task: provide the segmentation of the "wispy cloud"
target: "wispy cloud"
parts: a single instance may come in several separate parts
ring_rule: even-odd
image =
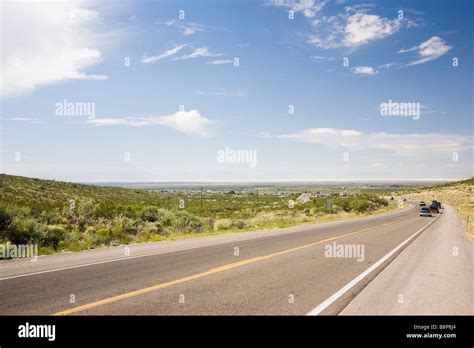
[[[406,49],[402,49],[398,51],[399,54],[416,51],[419,57],[419,58],[405,65],[406,66],[411,66],[428,62],[439,58],[447,53],[453,46],[448,45],[444,40],[437,36],[434,36],[429,39],[416,46]]]
[[[5,118],[3,116],[0,120],[5,121],[13,121],[31,123],[44,123],[44,122],[37,118],[23,117],[9,117]]]
[[[333,61],[334,59],[333,57],[319,56],[311,56],[311,58],[315,60],[320,62],[325,61]]]
[[[468,135],[450,134],[428,133],[417,133],[405,134],[378,132],[366,133],[354,130],[345,130],[329,128],[311,128],[296,133],[279,135],[279,138],[292,140],[309,143],[319,144],[332,149],[344,148],[352,151],[375,150],[380,150],[387,151],[396,156],[412,157],[415,156],[448,156],[454,152],[473,148],[473,137]]]
[[[306,17],[312,18],[319,12],[320,12],[325,5],[327,1],[307,0],[269,0],[266,4],[280,7],[284,7],[292,10],[296,13],[300,12]]]
[[[201,115],[198,110],[193,110],[187,111],[179,111],[171,115],[159,116],[139,116],[120,118],[99,118],[88,120],[89,123],[99,126],[126,126],[137,127],[160,126],[166,126],[186,134],[191,134],[206,137],[210,135],[211,133],[210,127],[213,121]]]
[[[177,45],[174,47],[170,49],[159,55],[151,56],[150,57],[144,56],[141,60],[142,63],[151,63],[168,58],[174,55],[180,51],[187,46],[189,45],[187,44],[180,44],[182,45]]]
[[[352,71],[354,74],[367,75],[373,75],[378,74],[378,71],[374,70],[374,68],[369,66],[357,66],[359,67],[354,67],[353,66]]]
[[[222,59],[218,60],[214,60],[210,62],[207,63],[209,64],[218,65],[229,64],[233,64],[234,61],[230,59]]]
[[[192,22],[187,22],[183,20],[170,20],[172,21],[160,22],[156,22],[159,24],[163,24],[167,26],[174,27],[181,29],[184,35],[192,35],[198,32],[202,32],[205,30],[205,26],[198,23]]]
[[[386,63],[378,66],[379,69],[389,69],[395,66],[397,66],[401,65],[400,63],[396,63],[392,62],[393,63]]]
[[[213,57],[222,56],[222,54],[220,53],[213,53],[206,47],[201,47],[196,49],[192,52],[192,53],[175,58],[174,60],[186,60],[204,57]]]
[[[375,4],[365,3],[360,3],[362,4],[349,5],[344,7],[345,12],[352,12],[352,13],[356,12],[365,13],[369,11],[375,7]]]

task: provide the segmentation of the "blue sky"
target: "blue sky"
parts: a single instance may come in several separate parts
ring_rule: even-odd
[[[339,1],[243,0],[239,1],[126,1],[33,3],[9,1],[3,4],[1,127],[0,149],[2,172],[33,177],[73,180],[232,180],[301,179],[409,179],[466,178],[472,176],[473,54],[473,3],[469,1],[396,1],[359,2]],[[389,101],[397,103],[414,103],[420,107],[420,117],[409,115],[381,116],[380,105]],[[218,161],[218,153],[226,149],[256,155],[256,166],[247,161]],[[85,103],[94,109],[94,115],[75,110],[69,115],[58,113],[58,104]]]

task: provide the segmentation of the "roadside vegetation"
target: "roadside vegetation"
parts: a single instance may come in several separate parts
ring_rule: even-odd
[[[434,199],[438,200],[443,203],[446,203],[454,207],[458,217],[462,224],[469,238],[474,242],[474,178],[472,178],[467,180],[441,185],[434,186],[426,188],[420,188],[409,190],[402,192],[397,192],[397,194],[412,200],[423,200],[429,203]]]
[[[180,238],[185,236],[211,234],[290,226],[298,224],[354,217],[385,211],[397,207],[383,198],[369,193],[352,193],[341,195],[332,194],[327,197],[317,197],[310,194],[304,203],[297,200],[301,192],[292,192],[284,196],[278,194],[258,191],[206,190],[202,196],[200,190],[153,191],[115,187],[105,187],[36,179],[0,174],[0,243],[27,244],[31,243],[38,244],[41,255],[61,251],[78,251],[95,247]],[[294,200],[294,206],[289,208],[289,200]]]

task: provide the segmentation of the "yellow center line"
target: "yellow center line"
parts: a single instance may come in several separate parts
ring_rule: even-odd
[[[393,224],[403,220],[404,221],[408,221],[404,218],[380,225],[333,237],[308,244],[261,256],[255,257],[232,263],[210,269],[204,272],[185,277],[137,290],[126,293],[83,305],[52,314],[56,316],[67,315],[87,310],[96,307],[133,297],[157,290],[173,286],[222,272],[275,257],[314,246],[338,239],[365,232],[374,229]]]

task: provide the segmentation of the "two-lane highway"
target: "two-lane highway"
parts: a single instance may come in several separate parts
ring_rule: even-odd
[[[123,254],[124,247],[72,254],[41,257],[36,261],[13,261],[0,263],[0,314],[59,314],[64,315],[137,314],[180,315],[219,314],[306,314],[325,302],[322,314],[334,314],[340,312],[380,270],[384,268],[411,240],[406,241],[416,233],[414,240],[428,223],[437,224],[436,218],[419,218],[416,206],[411,208],[374,217],[303,226],[267,231],[215,237],[197,238],[193,240],[130,246],[127,253]],[[376,268],[347,289],[348,284],[372,267]],[[338,251],[342,247],[346,252],[329,256],[327,250]],[[340,295],[328,302],[340,289],[346,289]],[[376,263],[386,257],[379,267]],[[350,250],[364,253],[351,254]]]

